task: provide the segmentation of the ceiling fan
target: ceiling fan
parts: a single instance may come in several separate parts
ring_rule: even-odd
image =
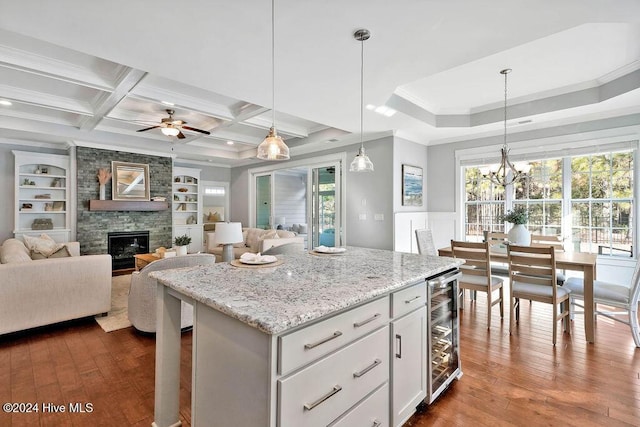
[[[187,126],[185,126],[187,122],[182,120],[174,120],[172,115],[176,112],[171,109],[167,109],[166,111],[170,117],[162,118],[160,124],[146,128],[137,130],[137,132],[142,132],[158,128],[160,128],[163,134],[169,136],[175,136],[179,139],[184,139],[185,135],[182,133],[182,129],[187,130],[198,132],[203,134],[210,135],[211,132]]]

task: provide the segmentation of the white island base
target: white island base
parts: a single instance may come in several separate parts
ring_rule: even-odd
[[[153,425],[157,427],[179,426],[180,330],[180,299],[194,304],[191,426],[341,426],[364,425],[377,426],[402,425],[426,397],[426,293],[425,278],[435,271],[423,268],[422,279],[410,276],[410,282],[394,283],[355,304],[307,319],[298,319],[295,325],[284,325],[271,318],[274,324],[260,323],[258,318],[244,318],[238,309],[231,314],[220,311],[210,296],[196,295],[193,289],[179,289],[176,278],[158,271],[158,309],[155,420]],[[199,278],[183,279],[194,283],[217,272],[247,275],[217,264],[197,272]],[[457,267],[457,262],[441,257],[435,273]],[[277,316],[291,316],[293,313],[281,313]],[[286,268],[288,257],[284,265],[272,269]],[[243,305],[235,298],[238,307]],[[181,270],[193,272],[194,268]]]

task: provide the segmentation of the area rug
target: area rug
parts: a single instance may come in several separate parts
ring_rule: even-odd
[[[110,332],[121,329],[126,328],[131,326],[128,316],[128,295],[131,278],[131,274],[112,277],[111,305],[111,309],[106,316],[96,315],[95,319],[105,332]]]

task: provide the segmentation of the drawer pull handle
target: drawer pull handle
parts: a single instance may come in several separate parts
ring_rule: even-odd
[[[371,317],[365,320],[358,322],[357,322],[352,325],[357,328],[362,326],[375,320],[381,316],[381,314],[380,313],[376,313]]]
[[[395,357],[401,359],[402,357],[402,339],[401,335],[397,334],[396,333],[395,339],[396,337],[396,348],[398,349],[396,352]]]
[[[306,404],[304,405],[304,409],[309,411],[313,409],[317,406],[325,401],[337,393],[342,390],[342,387],[338,385],[335,385],[331,391],[316,401],[310,404]]]
[[[421,296],[419,295],[417,296],[415,296],[415,297],[408,300],[405,300],[405,304],[409,304],[421,298]]]
[[[362,377],[365,374],[374,368],[382,363],[380,359],[375,359],[375,361],[370,365],[362,370],[358,372],[353,373],[353,377],[356,378]]]
[[[372,426],[373,427],[380,427],[382,424],[382,422],[378,420],[374,420],[374,422]]]
[[[342,332],[338,331],[336,331],[330,336],[320,340],[314,343],[309,344],[305,344],[304,347],[306,350],[315,348],[316,347],[342,335]]]

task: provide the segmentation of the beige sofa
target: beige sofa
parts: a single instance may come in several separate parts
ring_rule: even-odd
[[[59,322],[109,312],[111,305],[111,255],[90,255],[80,256],[78,242],[67,243],[68,256],[61,258],[53,258],[32,260],[30,252],[21,240],[7,239],[0,248],[0,335]]]
[[[283,230],[267,230],[255,228],[243,228],[243,242],[237,243],[233,245],[234,258],[237,259],[244,253],[248,252],[255,253],[261,253],[272,247],[283,245],[287,243],[297,243],[304,244],[304,238],[291,231]],[[223,246],[215,244],[215,233],[207,233],[207,252],[216,256],[216,262],[222,262],[222,254]]]

